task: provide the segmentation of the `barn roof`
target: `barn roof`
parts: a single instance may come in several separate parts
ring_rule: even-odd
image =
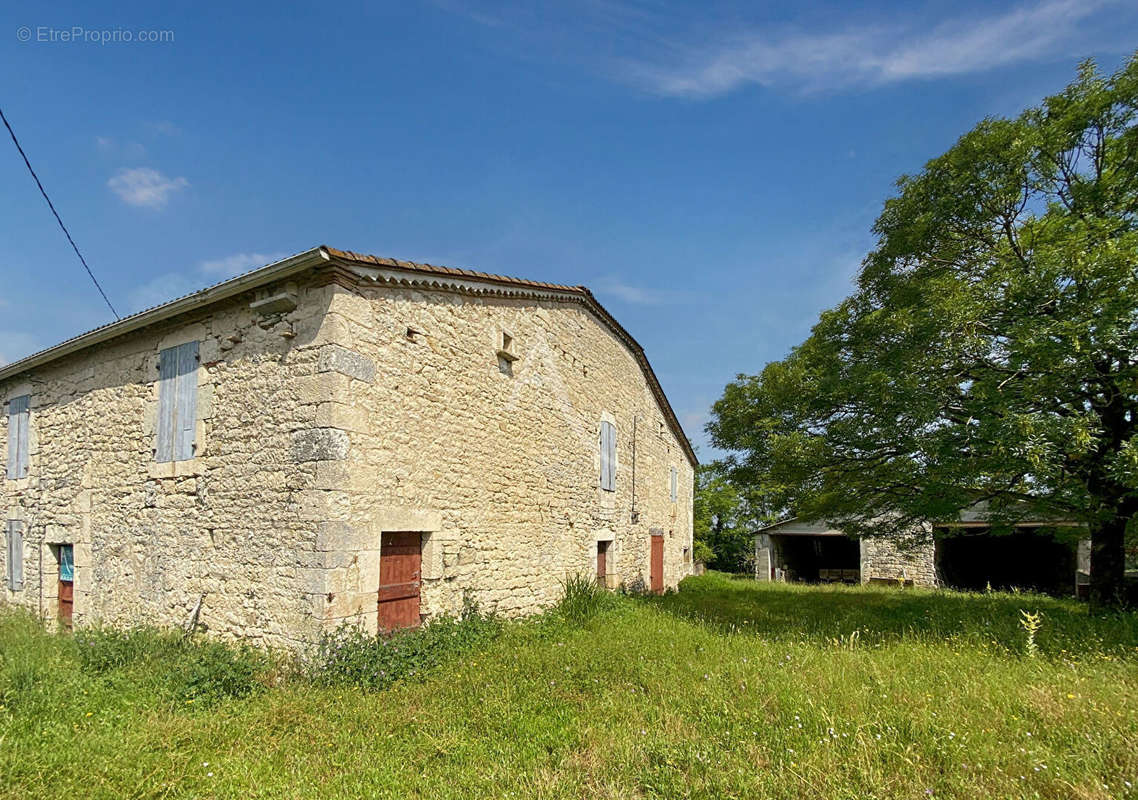
[[[109,340],[246,292],[268,283],[299,274],[315,267],[339,265],[384,268],[418,276],[484,283],[507,288],[553,293],[574,298],[595,314],[629,349],[638,363],[667,421],[692,465],[698,464],[698,459],[641,346],[597,300],[588,288],[529,280],[484,272],[374,256],[323,246],[319,246],[104,325],[0,368],[0,382],[7,379]],[[451,288],[445,280],[435,282],[429,287],[445,291]]]

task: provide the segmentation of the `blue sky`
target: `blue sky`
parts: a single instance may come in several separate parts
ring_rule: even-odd
[[[430,2],[299,4],[283,13],[280,4],[87,2],[7,3],[0,12],[0,102],[71,232],[121,313],[131,312],[316,244],[558,282],[587,284],[644,346],[690,437],[709,456],[702,428],[710,405],[735,373],[756,371],[803,339],[821,310],[840,301],[871,242],[870,227],[898,175],[919,169],[985,115],[1011,115],[1068,83],[1079,60],[1090,56],[1112,71],[1138,46],[1138,4],[1093,0],[1047,0],[1023,3],[930,2],[673,3],[657,0],[592,0],[572,3]],[[9,143],[0,140],[0,361],[10,361],[111,319]],[[158,31],[162,42],[123,42],[123,32]],[[113,41],[60,41],[75,27]]]

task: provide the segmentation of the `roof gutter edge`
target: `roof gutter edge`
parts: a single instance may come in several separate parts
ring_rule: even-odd
[[[178,315],[232,297],[268,281],[287,277],[329,260],[329,256],[322,245],[213,286],[85,333],[0,368],[0,382],[76,352]]]

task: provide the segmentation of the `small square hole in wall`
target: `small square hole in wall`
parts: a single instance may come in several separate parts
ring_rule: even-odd
[[[519,359],[513,352],[514,340],[512,336],[504,330],[501,335],[501,346],[496,352],[499,370],[503,374],[509,376],[513,376],[513,363]]]

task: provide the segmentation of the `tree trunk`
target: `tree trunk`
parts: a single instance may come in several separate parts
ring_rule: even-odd
[[[1124,545],[1125,533],[1129,519],[1121,514],[1091,527],[1091,557],[1090,600],[1092,609],[1109,608],[1118,608],[1123,604],[1125,592],[1125,552]]]

